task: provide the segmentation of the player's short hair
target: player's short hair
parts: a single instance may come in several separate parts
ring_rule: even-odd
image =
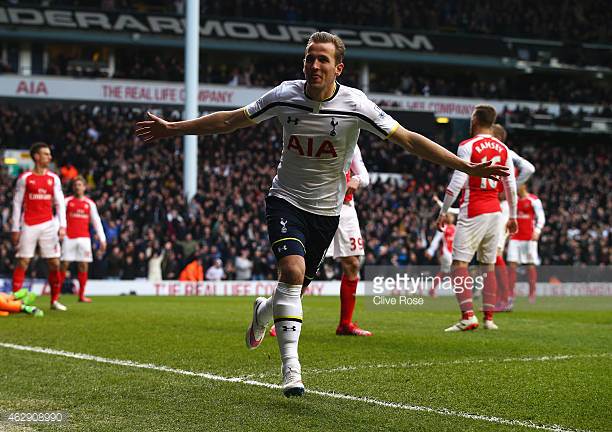
[[[492,127],[496,119],[496,111],[494,107],[490,105],[484,104],[480,104],[475,106],[473,113],[474,117],[480,126],[485,127]]]
[[[319,31],[314,33],[310,36],[306,45],[306,51],[311,44],[316,43],[332,43],[335,47],[335,58],[336,64],[342,63],[343,61],[346,48],[344,43],[340,37],[334,34],[327,32],[323,31]]]
[[[34,159],[34,155],[38,153],[42,148],[49,148],[50,150],[50,146],[46,143],[42,142],[35,142],[30,148],[30,155],[32,159]]]
[[[492,127],[493,135],[494,137],[503,142],[505,142],[507,138],[507,132],[504,127],[500,124],[499,123],[495,123]]]
[[[76,184],[76,182],[81,181],[86,187],[87,183],[85,179],[82,175],[77,175],[72,181],[72,188],[74,188]]]

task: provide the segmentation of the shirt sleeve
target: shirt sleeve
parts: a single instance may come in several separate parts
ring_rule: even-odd
[[[400,127],[399,123],[363,94],[362,95],[362,101],[360,105],[360,111],[359,115],[360,123],[360,128],[368,131],[376,135],[382,139],[388,139]]]
[[[468,174],[462,171],[455,170],[453,174],[450,182],[446,190],[442,207],[440,213],[443,214],[447,213],[454,202],[465,185],[469,178]],[[470,160],[470,152],[467,145],[460,145],[457,152],[457,156],[462,159],[469,162]]]
[[[106,243],[106,237],[96,204],[92,201],[90,201],[90,212],[91,220],[97,235],[101,243]]]
[[[360,187],[367,187],[370,183],[370,179],[369,174],[362,159],[362,155],[360,151],[359,146],[355,146],[353,157],[351,164],[350,169],[353,174],[351,178],[358,178]]]
[[[283,83],[267,92],[257,100],[245,106],[243,109],[247,117],[254,123],[259,123],[271,118],[276,117],[279,113],[279,107],[278,102],[281,102]]]
[[[517,186],[524,183],[535,173],[535,169],[534,165],[524,158],[522,157],[512,150],[509,150],[510,155],[515,167],[518,171],[518,175],[516,181]]]
[[[532,201],[532,206],[533,206],[536,218],[535,223],[535,228],[536,232],[540,233],[545,224],[545,216],[542,203],[540,199],[536,199]]]
[[[21,217],[23,201],[25,193],[25,176],[22,176],[17,179],[15,193],[13,199],[12,225],[11,232],[20,232],[20,227]]]
[[[65,200],[63,192],[61,186],[61,182],[58,176],[54,176],[54,198],[56,214],[59,219],[60,224],[60,228],[66,228],[67,225],[66,220],[66,211]]]
[[[436,233],[430,245],[426,251],[426,255],[427,254],[431,256],[434,256],[436,252],[443,237],[443,233],[439,231],[436,231]]]
[[[509,218],[515,219],[517,216],[517,194],[514,164],[509,151],[506,160],[506,165],[509,169],[509,176],[502,178],[506,199],[508,203],[509,213]]]

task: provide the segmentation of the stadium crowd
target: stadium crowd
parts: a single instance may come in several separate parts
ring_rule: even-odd
[[[489,99],[536,100],[545,102],[586,103],[600,104],[612,100],[612,85],[606,80],[595,80],[588,76],[574,76],[566,78],[549,74],[485,74],[481,72],[457,71],[449,72],[443,69],[409,65],[399,68],[379,64],[370,73],[370,91],[415,96],[447,96]],[[205,56],[200,61],[199,82],[204,83],[251,87],[273,87],[284,80],[304,78],[298,59],[264,58],[257,61],[250,61],[247,56],[239,63],[210,62]],[[139,79],[177,82],[184,80],[183,52],[161,53],[157,50],[141,50],[137,52],[130,50],[117,52],[116,68],[112,77],[118,79]],[[82,67],[81,62],[74,63],[61,56],[50,60],[46,73],[50,75],[85,77],[110,77],[100,69]],[[339,82],[355,87],[360,87],[357,67],[348,67]]]
[[[527,0],[458,0],[450,2],[443,0],[419,0],[407,2],[398,0],[370,0],[366,2],[355,2],[351,0],[321,0],[309,3],[298,0],[201,0],[201,16],[256,18],[289,22],[308,22],[418,30],[461,32],[588,42],[609,42],[612,38],[612,30],[609,25],[612,20],[612,13],[606,0],[583,0],[579,2],[542,0],[536,2]],[[109,11],[125,11],[176,14],[184,14],[185,0],[136,2],[124,0],[44,0],[44,5],[50,7],[86,8]],[[40,6],[40,2],[28,0],[13,0],[9,3],[23,6],[34,5]],[[525,11],[517,15],[516,10]]]
[[[248,279],[274,279],[274,258],[269,248],[262,204],[275,171],[282,146],[280,128],[273,121],[262,127],[243,129],[234,134],[201,138],[198,193],[188,208],[182,196],[182,144],[180,138],[146,145],[133,137],[133,124],[143,116],[139,109],[113,106],[47,104],[34,109],[4,105],[0,105],[0,148],[27,148],[33,141],[44,140],[53,145],[55,161],[62,170],[65,191],[69,193],[69,178],[77,172],[86,177],[90,189],[88,193],[97,203],[109,244],[106,255],[97,251],[91,270],[91,278],[122,278],[179,279],[187,264],[195,261],[204,272],[215,266],[220,269],[216,277]],[[512,134],[508,144],[534,163],[538,171],[531,184],[531,190],[542,198],[548,218],[540,243],[543,264],[609,264],[612,220],[606,210],[612,206],[612,177],[609,170],[609,155],[605,143],[585,142],[579,147],[562,145],[555,140],[515,140]],[[386,264],[427,263],[424,251],[433,235],[437,207],[431,203],[433,195],[442,196],[450,171],[430,169],[430,165],[369,134],[362,134],[360,144],[366,165],[371,172],[404,173],[393,181],[379,181],[355,194],[366,246],[366,263]],[[0,275],[9,276],[13,265],[9,234],[9,220],[14,180],[1,171],[0,192],[1,226]],[[43,274],[45,265],[32,265],[32,275]],[[179,112],[166,111],[163,115],[178,119]],[[322,273],[321,277],[333,277],[336,268]],[[461,138],[454,136],[450,141],[456,144]]]

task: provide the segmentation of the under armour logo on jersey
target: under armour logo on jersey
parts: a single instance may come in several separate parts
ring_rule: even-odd
[[[293,124],[297,126],[299,119],[297,117],[293,119],[292,120],[291,116],[288,116],[287,120],[287,124],[289,124],[293,122]]]
[[[287,233],[287,227],[286,229],[287,220],[283,218],[281,218],[280,221],[281,227],[282,225],[281,232],[282,233]]]
[[[291,327],[284,325],[282,327],[284,332],[291,331],[297,331],[297,327],[295,326],[291,326]]]
[[[332,130],[330,132],[330,136],[336,136],[337,133],[335,129],[336,127],[339,123],[335,121],[336,120],[332,117],[330,124],[332,126]]]

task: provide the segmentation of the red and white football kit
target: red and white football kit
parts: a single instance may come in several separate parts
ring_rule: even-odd
[[[13,202],[12,227],[12,232],[21,232],[17,249],[16,258],[32,258],[38,244],[42,258],[60,258],[60,247],[58,233],[59,227],[66,228],[66,222],[64,198],[59,177],[51,171],[47,171],[43,174],[36,174],[31,171],[27,171],[18,178]],[[55,207],[55,218],[53,212],[53,207]]]
[[[453,224],[447,224],[443,232],[437,231],[431,243],[426,252],[429,256],[434,256],[439,247],[439,246],[442,241],[442,249],[440,255],[441,273],[450,273],[451,269],[452,259],[453,243],[456,231],[456,226]]]
[[[462,192],[457,227],[453,247],[453,260],[469,263],[475,254],[481,264],[495,264],[500,231],[499,227],[502,216],[497,189],[497,181],[484,178],[470,176],[456,169],[447,188],[441,213],[445,215],[461,190]],[[473,163],[490,162],[508,167],[510,175],[502,178],[511,218],[516,218],[516,208],[517,196],[513,163],[506,146],[500,141],[490,135],[481,134],[460,143],[457,154],[460,158]],[[458,266],[453,271],[453,280],[457,281],[456,294],[464,320],[473,318],[472,284],[469,282],[470,278],[467,267]],[[493,311],[496,305],[497,295],[497,281],[495,271],[487,271],[483,276],[484,280],[483,299],[483,309],[485,313],[485,322],[491,325]],[[447,331],[453,331],[451,326]]]
[[[528,195],[519,199],[517,209],[518,232],[512,236],[508,246],[507,261],[522,264],[539,264],[539,260],[537,247],[537,241],[532,240],[534,233],[540,233],[545,223],[545,216],[541,200],[536,196],[532,194]]]
[[[92,223],[101,242],[105,243],[106,239],[100,217],[95,202],[86,197],[78,198],[71,196],[66,199],[66,207],[67,229],[62,249],[62,261],[74,262],[92,262],[92,251],[89,227]]]
[[[484,178],[469,176],[464,172],[456,170],[447,188],[441,212],[445,214],[461,191],[460,209],[453,248],[453,259],[469,263],[476,252],[479,262],[485,264],[494,264],[496,260],[496,252],[499,241],[499,225],[501,217],[501,209],[497,189],[497,181]],[[457,155],[468,162],[479,163],[490,161],[494,164],[503,165],[509,168],[510,176],[502,178],[507,200],[509,204],[509,213],[511,218],[515,218],[517,197],[513,162],[509,156],[507,147],[500,141],[490,135],[480,134],[459,144]]]

